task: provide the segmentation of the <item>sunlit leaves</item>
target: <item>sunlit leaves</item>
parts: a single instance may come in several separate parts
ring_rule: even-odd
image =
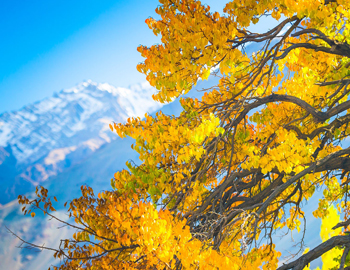
[[[153,97],[156,101],[170,102],[179,97],[183,110],[179,116],[166,115],[160,111],[153,116],[147,114],[143,117],[129,118],[125,124],[115,123],[110,125],[110,129],[122,138],[129,136],[135,140],[131,148],[139,154],[139,164],[127,160],[127,169],[116,172],[111,180],[112,191],[100,192],[96,198],[91,188],[82,187],[82,197],[72,200],[68,210],[77,225],[73,239],[64,241],[64,249],[58,249],[54,256],[67,259],[60,269],[73,269],[79,265],[92,269],[277,269],[279,254],[270,241],[276,231],[284,227],[301,232],[305,216],[301,206],[319,190],[323,189],[323,196],[313,210],[314,216],[320,218],[335,217],[329,206],[335,201],[343,200],[338,206],[349,217],[348,186],[347,163],[349,159],[349,152],[332,159],[326,159],[341,150],[350,130],[348,99],[349,58],[342,48],[349,43],[349,0],[326,1],[322,0],[231,1],[226,4],[223,14],[210,11],[210,7],[195,0],[162,0],[156,10],[160,19],[149,18],[145,21],[154,34],[161,36],[161,43],[149,47],[140,45],[137,49],[145,60],[136,67],[158,91]],[[190,91],[199,80],[206,80],[217,75],[218,83],[206,91],[200,100],[180,97]],[[36,207],[43,203],[44,214],[54,210],[46,189],[41,189],[36,200],[19,197],[19,203]],[[277,22],[265,33],[251,33],[247,27],[258,22],[263,16],[270,16]],[[266,240],[268,245],[260,244],[259,239]],[[25,206],[23,212],[30,213]],[[339,180],[339,170],[343,179]]]

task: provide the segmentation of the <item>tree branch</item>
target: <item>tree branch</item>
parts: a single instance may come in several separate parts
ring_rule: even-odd
[[[284,264],[277,269],[278,270],[286,270],[290,269],[295,270],[301,270],[308,264],[330,250],[337,246],[348,245],[350,244],[350,235],[347,235],[343,236],[335,236],[324,242],[302,256],[296,260],[290,263],[286,264]]]

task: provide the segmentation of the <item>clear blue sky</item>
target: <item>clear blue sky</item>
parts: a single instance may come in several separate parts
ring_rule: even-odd
[[[16,110],[28,104],[52,95],[53,93],[72,86],[84,80],[90,79],[97,82],[107,82],[115,86],[127,87],[132,84],[145,81],[145,77],[136,71],[136,65],[143,60],[136,49],[139,44],[151,45],[159,41],[144,22],[147,17],[156,15],[154,11],[158,4],[158,0],[134,0],[130,1],[106,0],[13,0],[0,2],[0,112]],[[226,0],[203,0],[202,2],[211,6],[212,10],[222,11]]]

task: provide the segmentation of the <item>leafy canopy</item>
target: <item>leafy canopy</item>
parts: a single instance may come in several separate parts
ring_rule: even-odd
[[[312,204],[314,216],[327,220],[330,205],[335,202],[345,220],[334,227],[347,229],[349,212],[348,189],[350,162],[350,148],[345,147],[350,129],[349,70],[350,62],[350,0],[344,0],[234,0],[227,3],[222,14],[210,12],[210,7],[194,0],[162,0],[156,10],[159,19],[148,18],[146,22],[155,35],[161,35],[161,44],[149,47],[141,46],[137,49],[146,60],[136,67],[158,91],[153,98],[164,103],[179,98],[184,111],[177,117],[157,112],[155,117],[146,114],[144,119],[132,118],[125,124],[115,123],[109,127],[121,137],[129,136],[136,140],[132,148],[140,154],[141,165],[127,163],[128,169],[116,172],[111,182],[113,190],[101,192],[96,196],[91,188],[82,186],[82,196],[70,201],[68,212],[76,221],[68,225],[78,229],[71,239],[63,239],[60,246],[55,249],[55,257],[63,259],[63,264],[54,269],[262,269],[302,269],[315,259],[338,246],[338,268],[343,269],[350,246],[350,236],[340,232],[320,245],[284,264],[278,266],[278,259],[281,254],[274,246],[272,235],[281,230],[301,230],[306,234],[313,230],[304,226],[306,217],[303,209],[306,201],[323,191],[318,207]],[[52,205],[45,188],[37,189],[37,198],[33,200],[23,197],[18,198],[26,210],[40,209],[57,220],[50,212]],[[201,80],[206,80],[210,75],[218,77],[218,84],[205,91],[202,99],[182,98]],[[261,33],[250,32],[247,27],[264,17],[272,17],[275,21],[268,31]]]

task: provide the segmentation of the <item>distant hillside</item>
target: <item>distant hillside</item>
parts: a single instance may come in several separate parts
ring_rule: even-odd
[[[47,269],[49,265],[48,261],[53,260],[52,253],[47,251],[39,252],[35,250],[21,249],[15,247],[21,243],[14,236],[8,233],[6,226],[28,241],[49,246],[57,246],[60,238],[64,237],[67,233],[66,229],[56,230],[58,224],[49,220],[41,215],[36,216],[34,219],[30,217],[24,217],[16,200],[1,207],[0,208],[0,258],[1,264],[0,269],[9,269],[13,270],[22,269]],[[58,202],[54,205],[60,217],[65,219],[64,209],[63,205],[65,201],[80,196],[80,186],[86,184],[93,187],[97,191],[110,189],[110,179],[117,170],[125,168],[125,161],[129,159],[137,161],[138,157],[136,152],[132,151],[130,147],[132,139],[118,139],[104,145],[83,161],[73,166],[44,183],[44,186],[49,189],[49,194],[57,196]],[[3,268],[4,264],[8,267]]]

